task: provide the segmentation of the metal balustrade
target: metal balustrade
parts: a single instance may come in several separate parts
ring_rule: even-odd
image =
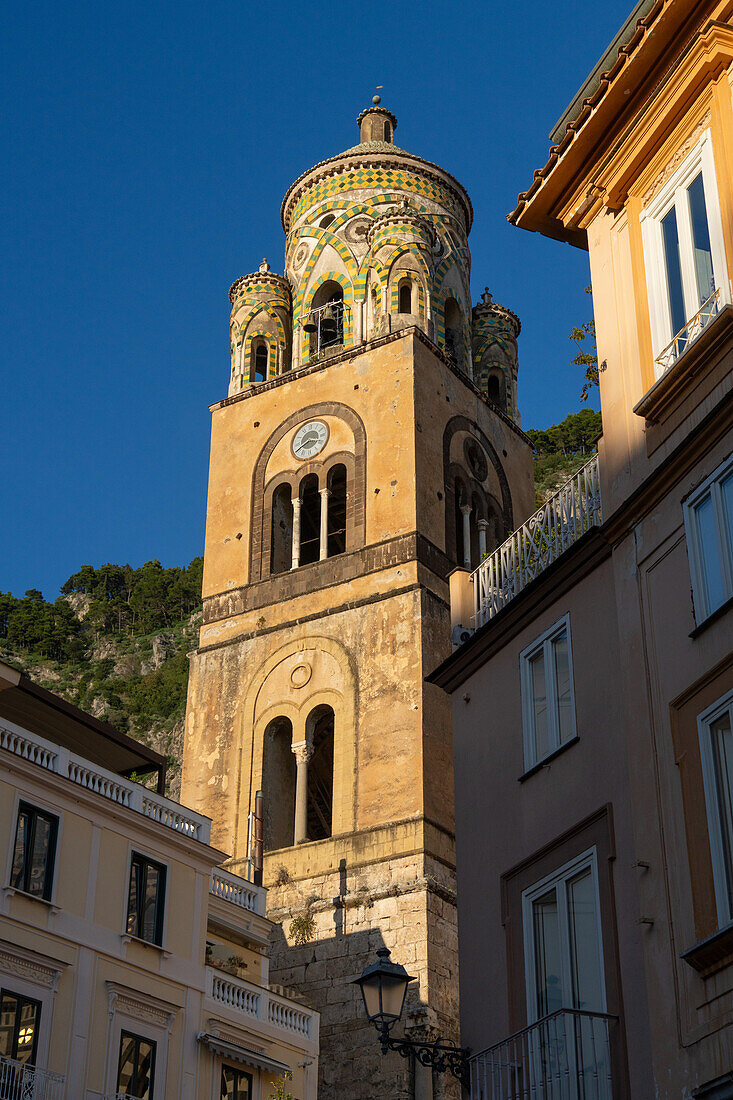
[[[242,878],[222,869],[215,869],[212,873],[210,889],[211,894],[250,912],[265,915],[265,900],[266,892],[262,887],[258,887]]]
[[[720,291],[717,287],[696,313],[673,338],[656,359],[655,363],[659,375],[666,373],[689,346],[703,331],[720,310]]]
[[[470,1087],[471,1100],[614,1100],[611,1065],[610,1027],[616,1022],[616,1016],[573,1010],[560,1010],[521,1030],[502,1042],[472,1056],[469,1061]]]
[[[210,820],[132,781],[106,770],[32,733],[8,723],[0,726],[0,748],[60,776],[112,802],[143,814],[167,828],[207,844],[210,840]]]
[[[474,586],[474,624],[477,629],[490,619],[593,526],[602,522],[598,459],[597,454],[570,479],[517,530],[486,558],[470,576]]]
[[[207,994],[214,1002],[247,1016],[262,1020],[283,1031],[298,1035],[307,1039],[313,1038],[313,1014],[304,1008],[276,995],[269,990],[233,976],[224,975],[212,968],[207,966]]]
[[[3,1056],[0,1059],[0,1099],[5,1100],[62,1100],[65,1080],[64,1076],[29,1064],[24,1064]]]

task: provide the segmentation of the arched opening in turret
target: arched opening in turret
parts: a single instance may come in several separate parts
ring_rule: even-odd
[[[294,841],[296,777],[296,761],[292,749],[292,724],[288,718],[281,716],[272,720],[266,727],[263,743],[263,838],[265,851],[292,846]]]
[[[269,345],[266,339],[262,337],[257,337],[252,340],[251,348],[250,369],[250,382],[262,382],[267,379],[269,355]]]
[[[391,142],[392,136],[391,126],[389,122],[385,122],[384,127],[384,138],[385,142]]]
[[[445,304],[445,346],[448,357],[458,366],[464,368],[464,357],[463,346],[464,342],[463,333],[463,317],[461,308],[456,298],[448,297]]]
[[[335,219],[335,215],[333,213],[329,213],[323,217],[319,223],[320,228],[326,228],[333,223]]]
[[[344,344],[343,323],[344,316],[343,289],[337,282],[330,280],[317,289],[313,299],[308,323],[315,326],[315,331],[310,332],[310,344],[311,354],[331,346]]]
[[[328,471],[327,480],[327,487],[329,491],[328,504],[327,547],[327,556],[329,557],[342,553],[346,550],[347,481],[346,467],[342,464],[337,464]]]
[[[311,758],[308,765],[307,802],[307,835],[309,840],[316,841],[332,836],[333,779],[334,761],[334,712],[330,706],[322,705],[315,708],[308,717],[305,730],[313,746]]]
[[[495,370],[487,377],[486,388],[486,392],[488,400],[503,411],[506,411],[505,381],[502,372]]]
[[[400,314],[410,314],[415,312],[412,307],[413,289],[412,279],[404,278],[398,283],[398,309]]]
[[[321,500],[319,492],[318,479],[316,474],[310,474],[301,481],[299,494],[301,502],[300,517],[300,565],[305,565],[318,561],[320,554],[320,526]]]
[[[292,545],[293,523],[292,491],[289,484],[281,484],[274,490],[272,498],[271,531],[271,556],[270,573],[275,574],[289,570],[292,565]]]

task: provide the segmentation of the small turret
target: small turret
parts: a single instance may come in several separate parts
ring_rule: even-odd
[[[518,354],[517,339],[521,329],[521,321],[511,310],[495,302],[487,287],[479,303],[473,308],[473,336],[472,340],[474,379],[491,402],[519,423],[517,399]]]
[[[360,128],[360,139],[362,144],[373,142],[385,142],[393,145],[393,137],[397,124],[397,118],[392,112],[380,106],[381,100],[380,95],[375,95],[372,101],[374,105],[362,111],[357,118],[357,123]]]
[[[230,286],[229,297],[232,307],[230,323],[231,369],[229,396],[240,392],[245,386],[265,381],[290,369],[291,343],[291,308],[290,287],[287,279],[272,272],[267,260],[263,259],[257,272],[239,278]]]

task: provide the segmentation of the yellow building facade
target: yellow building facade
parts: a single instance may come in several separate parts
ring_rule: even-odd
[[[265,917],[265,890],[218,867],[226,854],[209,846],[210,821],[124,776],[126,771],[149,772],[153,754],[34,684],[0,662],[0,845],[6,861],[0,905],[0,1096],[12,1100],[268,1100],[275,1080],[290,1072],[294,1096],[316,1100],[319,1015],[270,985],[268,949],[273,924]]]
[[[471,203],[462,186],[443,169],[394,146],[396,118],[377,103],[359,116],[360,144],[310,169],[293,184],[284,198],[285,276],[274,275],[266,261],[232,286],[230,395],[213,406],[204,578],[204,621],[190,673],[182,788],[183,801],[211,817],[213,841],[232,852],[232,871],[251,856],[251,817],[261,791],[267,914],[278,923],[271,962],[277,980],[301,990],[322,1015],[320,1097],[443,1096],[444,1082],[395,1055],[383,1060],[350,984],[383,945],[419,979],[408,1005],[408,1034],[457,1037],[456,900],[451,726],[448,700],[423,678],[452,650],[447,576],[456,565],[474,565],[533,509],[531,450],[518,424],[516,397],[518,318],[486,294],[472,309],[469,283]]]

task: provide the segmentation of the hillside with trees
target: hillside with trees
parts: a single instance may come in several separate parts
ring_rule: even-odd
[[[602,431],[601,413],[587,408],[567,416],[562,422],[545,429],[530,429],[526,431],[534,450],[534,474],[536,499],[538,506],[551,495],[589,460],[596,449],[596,442]]]

